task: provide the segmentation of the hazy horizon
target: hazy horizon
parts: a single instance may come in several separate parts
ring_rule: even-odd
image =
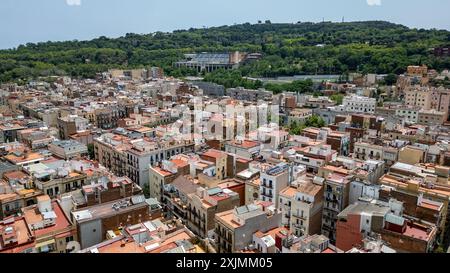
[[[21,44],[54,41],[89,40],[102,36],[113,38],[121,37],[127,33],[146,34],[159,31],[170,32],[177,30],[248,23],[255,24],[259,21],[270,20],[274,23],[293,23],[298,21],[318,23],[324,21],[341,22],[344,17],[345,22],[366,21],[386,21],[407,26],[411,28],[438,29],[450,30],[450,20],[446,13],[450,8],[450,1],[430,0],[426,2],[415,0],[314,0],[247,0],[243,1],[235,0],[222,1],[204,0],[167,0],[163,3],[149,0],[130,0],[126,1],[116,0],[1,0],[0,5],[0,22],[3,26],[0,30],[0,49],[15,48]]]

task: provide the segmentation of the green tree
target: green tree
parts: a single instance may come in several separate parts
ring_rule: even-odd
[[[412,29],[401,25],[380,21],[374,21],[343,23],[290,23],[280,24],[267,21],[266,24],[240,24],[219,27],[177,30],[170,33],[158,32],[153,34],[141,35],[129,33],[122,37],[116,38],[101,37],[88,41],[77,41],[30,43],[8,50],[0,50],[0,82],[13,81],[26,81],[44,76],[63,75],[86,78],[96,77],[96,73],[113,68],[139,68],[153,66],[162,67],[167,75],[181,77],[199,74],[194,70],[174,67],[174,63],[184,58],[184,54],[198,52],[225,52],[229,51],[260,52],[264,57],[258,61],[245,63],[236,70],[240,78],[249,77],[272,77],[308,74],[333,74],[342,75],[339,80],[346,82],[350,72],[389,74],[402,74],[409,64],[424,64],[439,71],[450,67],[450,57],[436,57],[428,52],[430,48],[448,45],[449,31],[433,29],[427,30]],[[290,91],[299,92],[311,92],[310,86],[298,86],[293,84],[284,86],[270,86],[274,92]],[[257,88],[260,83],[237,78],[225,80],[227,85],[239,85]],[[393,83],[393,75],[388,77],[387,83]],[[317,43],[325,46],[316,47]]]
[[[330,96],[330,99],[334,101],[337,105],[341,105],[343,102],[344,95],[340,94],[334,94]]]
[[[326,125],[324,120],[319,116],[315,115],[312,116],[306,119],[304,123],[298,122],[294,120],[289,125],[289,133],[292,135],[300,135],[303,129],[307,128],[308,127],[314,127],[321,128],[325,126]]]
[[[398,79],[397,75],[396,75],[392,73],[388,74],[384,79],[384,81],[385,85],[390,86],[391,86],[397,83],[397,77]]]
[[[325,126],[326,125],[325,122],[320,116],[316,115],[312,115],[312,116],[307,119],[306,118],[305,125],[307,127],[314,127],[321,128]]]

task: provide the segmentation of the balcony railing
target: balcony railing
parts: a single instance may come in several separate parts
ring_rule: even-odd
[[[297,218],[303,220],[307,220],[307,217],[305,215],[293,214],[292,217]]]

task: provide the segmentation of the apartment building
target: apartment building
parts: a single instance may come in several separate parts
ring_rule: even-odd
[[[259,231],[264,232],[279,227],[281,224],[281,211],[277,210],[273,205],[266,202],[265,202],[242,206],[215,215],[216,220],[215,231],[217,238],[215,242],[216,246],[216,251],[219,253],[234,253],[239,252],[252,243],[253,239],[253,234]]]
[[[19,214],[22,208],[28,206],[32,205],[37,203],[37,197],[43,194],[42,192],[33,188],[32,185],[32,179],[29,175],[22,171],[8,171],[3,174],[3,180],[0,180],[0,219],[13,215]]]
[[[289,230],[284,227],[278,227],[265,232],[259,231],[253,234],[253,239],[252,244],[245,248],[241,253],[281,253],[282,249],[282,243],[288,238],[289,234]]]
[[[215,170],[216,175],[216,179],[221,180],[227,177],[228,170],[227,169],[228,165],[227,162],[228,156],[225,152],[218,150],[214,149],[210,149],[205,152],[200,154],[200,158],[207,161],[212,162],[215,164],[216,172]]]
[[[345,111],[351,113],[375,113],[376,101],[376,99],[372,98],[365,97],[353,95],[349,96],[344,97],[342,107],[344,112]]]
[[[338,218],[337,215],[349,205],[350,177],[341,173],[334,171],[325,176],[321,176],[325,179],[324,182],[324,203],[322,215],[322,234],[328,237],[334,243],[336,240],[336,223]],[[319,176],[321,175],[319,170]]]
[[[131,148],[126,150],[125,152],[127,160],[127,174],[136,184],[143,185],[149,181],[149,167],[163,160],[167,160],[172,156],[189,151],[191,151],[194,145],[192,141],[188,140],[184,141],[160,142],[149,142],[145,140],[141,140],[137,142],[134,142]]]
[[[82,248],[86,248],[102,242],[106,239],[108,230],[117,230],[126,226],[133,225],[150,220],[150,206],[146,201],[143,195],[139,195],[89,207],[89,209],[85,209],[72,211],[71,216],[77,228],[78,238]]]
[[[415,76],[426,77],[428,73],[428,67],[425,65],[419,66],[411,65],[407,67],[407,75],[410,76]]]
[[[203,91],[203,95],[214,97],[221,97],[225,95],[225,88],[223,85],[219,85],[214,83],[199,81],[195,81],[191,83],[196,87],[197,87]]]
[[[83,144],[87,146],[93,143],[94,136],[95,132],[90,130],[88,130],[86,131],[78,132],[75,134],[69,136],[69,140],[77,141],[78,142]]]
[[[420,106],[406,106],[408,107],[400,106],[402,107],[397,107],[395,110],[395,116],[397,116],[401,118],[405,121],[411,123],[417,123],[419,119],[419,115],[421,108]]]
[[[82,117],[80,117],[76,115],[69,115],[62,117],[58,118],[57,122],[59,133],[59,138],[62,140],[66,140],[72,135],[77,133],[78,132],[87,130],[89,122],[90,121]]]
[[[346,156],[349,154],[350,150],[350,133],[347,132],[331,131],[327,134],[326,139],[326,143],[331,146],[332,149],[336,151],[341,155]]]
[[[62,141],[55,141],[49,144],[48,146],[48,150],[54,155],[62,159],[68,160],[86,155],[87,155],[88,151],[87,146],[79,142],[72,140],[66,140]]]
[[[126,177],[118,177],[111,175],[101,177],[99,180],[91,184],[85,185],[79,190],[72,191],[61,195],[59,198],[63,207],[70,215],[70,211],[105,203],[136,195],[142,194],[142,189],[128,178]]]
[[[199,244],[190,243],[194,240],[195,235],[186,228],[172,228],[158,220],[153,220],[131,226],[125,229],[123,233],[107,240],[99,244],[83,249],[77,253],[169,253],[204,253],[205,251],[201,248]]]
[[[431,93],[429,89],[427,88],[418,87],[415,87],[404,90],[404,96],[405,104],[409,106],[417,106],[423,109],[430,109],[431,105]]]
[[[336,159],[337,155],[337,152],[331,148],[331,145],[327,145],[322,143],[322,144],[310,146],[302,147],[289,147],[284,154],[285,158],[289,159],[289,161],[293,162],[297,165],[301,165],[306,167],[306,171],[313,173],[317,173],[319,168],[323,166],[327,163]]]
[[[245,101],[248,101],[257,102],[261,100],[264,101],[268,101],[272,100],[273,94],[273,92],[262,89],[257,90],[247,89],[240,87],[236,88],[230,88],[226,90],[226,96],[228,96],[234,99]]]
[[[281,191],[285,188],[289,186],[291,178],[290,169],[290,165],[285,163],[281,163],[260,173],[260,191],[259,189],[260,200],[265,201],[272,202],[276,208],[280,208],[279,205],[279,195]]]
[[[431,105],[431,109],[433,109],[437,111],[437,112],[441,112],[445,113],[446,119],[444,120],[448,120],[449,115],[450,111],[450,89],[442,87],[437,87],[439,88],[432,89]]]
[[[173,159],[169,161],[167,160],[162,161],[161,166],[149,166],[149,183],[150,197],[155,198],[160,201],[164,200],[163,199],[165,185],[169,184],[175,180],[178,176],[183,175],[189,174],[190,168],[189,162],[179,159]]]
[[[380,197],[380,190],[381,186],[379,184],[375,184],[369,181],[364,178],[361,178],[357,177],[356,179],[352,181],[350,185],[349,196],[349,204],[352,204],[357,202],[361,200],[378,200]]]
[[[323,109],[327,109],[329,107],[336,105],[336,103],[326,96],[312,97],[314,96],[306,96],[300,100],[298,103],[304,107],[313,108]]]
[[[308,118],[310,118],[313,114],[313,113],[312,109],[296,108],[289,112],[287,119],[287,124],[291,125],[292,124],[294,123],[299,124],[304,124]]]
[[[108,72],[113,79],[118,79],[127,80],[125,79],[134,80],[145,80],[154,76],[157,78],[162,75],[160,70],[155,67],[153,67],[149,69],[139,69],[125,70],[113,69],[108,71]]]
[[[291,210],[292,202],[295,196],[296,191],[294,187],[289,186],[281,191],[279,195],[279,205],[282,212],[282,224],[285,228],[290,226],[291,216]]]
[[[106,130],[117,128],[119,120],[129,117],[134,109],[133,105],[122,104],[104,104],[100,107],[95,109],[93,115],[95,115],[94,119],[96,123],[96,127]]]
[[[383,241],[387,242],[389,246],[399,252],[422,253],[431,252],[434,248],[437,227],[422,221],[420,223],[406,218],[402,212],[402,203],[395,200],[388,203],[379,201],[375,201],[368,203],[364,202],[360,202],[350,205],[338,215],[336,246],[342,250],[347,251],[356,246],[361,245],[364,239],[374,233],[380,234]]]
[[[321,142],[325,142],[326,144],[331,146],[331,149],[337,151],[341,155],[348,155],[350,148],[350,132],[342,132],[333,130],[330,128],[317,128],[309,127],[302,130],[301,135],[312,139]]]
[[[23,216],[17,217],[12,216],[4,219],[0,221],[0,253],[34,253],[35,238],[31,230],[28,226]]]
[[[0,143],[4,143],[17,141],[18,138],[17,133],[21,130],[25,129],[27,128],[18,123],[6,122],[0,124]]]
[[[32,252],[41,253],[51,252],[56,253],[67,253],[67,244],[72,241],[77,241],[77,236],[75,228],[72,224],[72,222],[63,211],[61,205],[56,201],[52,201],[48,195],[43,195],[38,197],[37,198],[37,204],[22,209],[24,219],[34,238],[34,244]]]
[[[447,116],[446,112],[442,112],[432,109],[430,110],[423,110],[419,111],[417,123],[423,125],[431,126],[435,126],[444,124],[445,121],[447,121]]]
[[[169,160],[172,156],[193,150],[194,144],[192,140],[184,140],[178,141],[174,139],[164,140],[159,140],[144,138],[131,139],[121,135],[108,133],[94,140],[94,149],[95,159],[102,165],[106,167],[119,176],[127,175],[134,182],[142,186],[149,182],[149,170],[150,166],[154,166],[164,160]]]
[[[228,141],[225,145],[225,151],[229,153],[231,153],[243,158],[251,160],[255,158],[259,155],[261,148],[261,143],[257,141],[245,140],[234,140],[232,141]]]
[[[25,129],[18,132],[18,141],[27,145],[30,149],[34,151],[40,149],[45,149],[50,143],[54,141],[54,137],[52,136],[51,135],[51,131],[49,130],[35,128],[31,128],[29,129]]]
[[[447,120],[449,112],[450,102],[450,90],[446,88],[442,87],[428,87],[412,86],[404,91],[405,93],[405,104],[411,106],[417,106],[424,110],[429,110],[433,109],[439,112],[444,112]]]
[[[351,127],[357,128],[361,128],[367,130],[374,130],[378,133],[380,133],[384,131],[385,124],[385,120],[382,118],[375,115],[359,114],[351,114],[350,119]]]
[[[32,152],[28,151],[15,150],[4,157],[5,159],[14,165],[18,167],[25,167],[36,164],[40,162],[45,160],[47,157],[47,155],[42,153],[43,152]]]
[[[411,164],[423,163],[426,157],[427,151],[424,147],[423,147],[408,145],[409,146],[402,147],[399,151],[398,157],[398,161],[402,163]]]
[[[288,227],[293,234],[299,237],[306,235],[316,234],[321,232],[321,227],[323,203],[323,178],[317,177],[311,178],[304,176],[294,181],[291,186],[284,189],[280,194],[280,206],[283,213],[282,224]]]
[[[120,135],[116,134],[109,133],[101,135],[99,138],[94,139],[94,159],[99,162],[103,166],[109,169],[113,173],[118,176],[125,176],[127,173],[126,169],[127,159],[125,151],[131,147],[130,139],[125,136]]]
[[[259,200],[260,196],[260,175],[261,167],[262,163],[256,162],[250,162],[248,168],[237,173],[235,179],[243,183],[244,183],[244,199],[240,202],[247,205],[253,203],[258,200]]]
[[[219,187],[210,188],[198,187],[195,193],[188,194],[187,211],[187,225],[189,229],[202,238],[214,238],[215,220],[215,214],[232,209],[239,206],[240,204],[239,194],[227,188],[223,189]]]
[[[183,224],[187,225],[188,213],[188,196],[197,192],[197,190],[201,185],[195,182],[191,176],[187,175],[181,175],[176,178],[172,183],[168,184],[164,187],[163,206],[165,207],[166,211],[168,217],[174,217],[182,221]]]
[[[336,253],[343,253],[345,252],[339,249],[331,243],[330,239],[323,235],[316,234],[300,237],[295,237],[291,236],[283,243],[282,253],[327,253],[331,254]]]
[[[384,146],[376,145],[369,143],[360,141],[355,143],[354,148],[353,158],[364,160],[372,159],[379,160],[383,160],[388,168],[398,161],[399,149],[394,147],[388,146]]]
[[[450,219],[449,210],[450,190],[447,186],[434,184],[428,180],[422,179],[418,177],[414,177],[410,174],[404,174],[390,172],[379,179],[382,186],[380,193],[380,199],[385,200],[389,198],[394,198],[404,203],[405,213],[414,217],[421,217],[426,209],[432,210],[426,214],[430,214],[436,219],[432,221],[429,219],[428,221],[435,223],[438,228],[437,233],[437,242],[441,244],[446,248],[450,242]],[[411,166],[406,168],[418,176],[422,175],[420,168],[415,169]]]

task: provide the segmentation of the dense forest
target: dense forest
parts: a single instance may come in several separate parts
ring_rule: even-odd
[[[104,71],[110,68],[154,66],[162,66],[168,75],[178,76],[195,75],[195,72],[185,69],[175,69],[172,64],[182,58],[184,53],[201,52],[222,52],[236,50],[250,52],[262,52],[264,57],[261,61],[242,66],[238,72],[240,76],[262,77],[286,76],[304,74],[342,74],[355,71],[366,73],[402,73],[409,64],[424,64],[439,70],[450,67],[450,58],[439,58],[430,53],[431,48],[450,44],[450,32],[445,30],[437,30],[411,29],[401,25],[380,21],[336,23],[327,22],[315,23],[276,24],[268,22],[256,24],[245,24],[198,29],[179,30],[169,33],[157,32],[146,35],[128,34],[120,38],[101,37],[88,41],[48,42],[22,45],[14,49],[0,51],[0,81],[27,80],[34,77],[54,75],[68,75],[78,77],[92,77],[98,72]]]

